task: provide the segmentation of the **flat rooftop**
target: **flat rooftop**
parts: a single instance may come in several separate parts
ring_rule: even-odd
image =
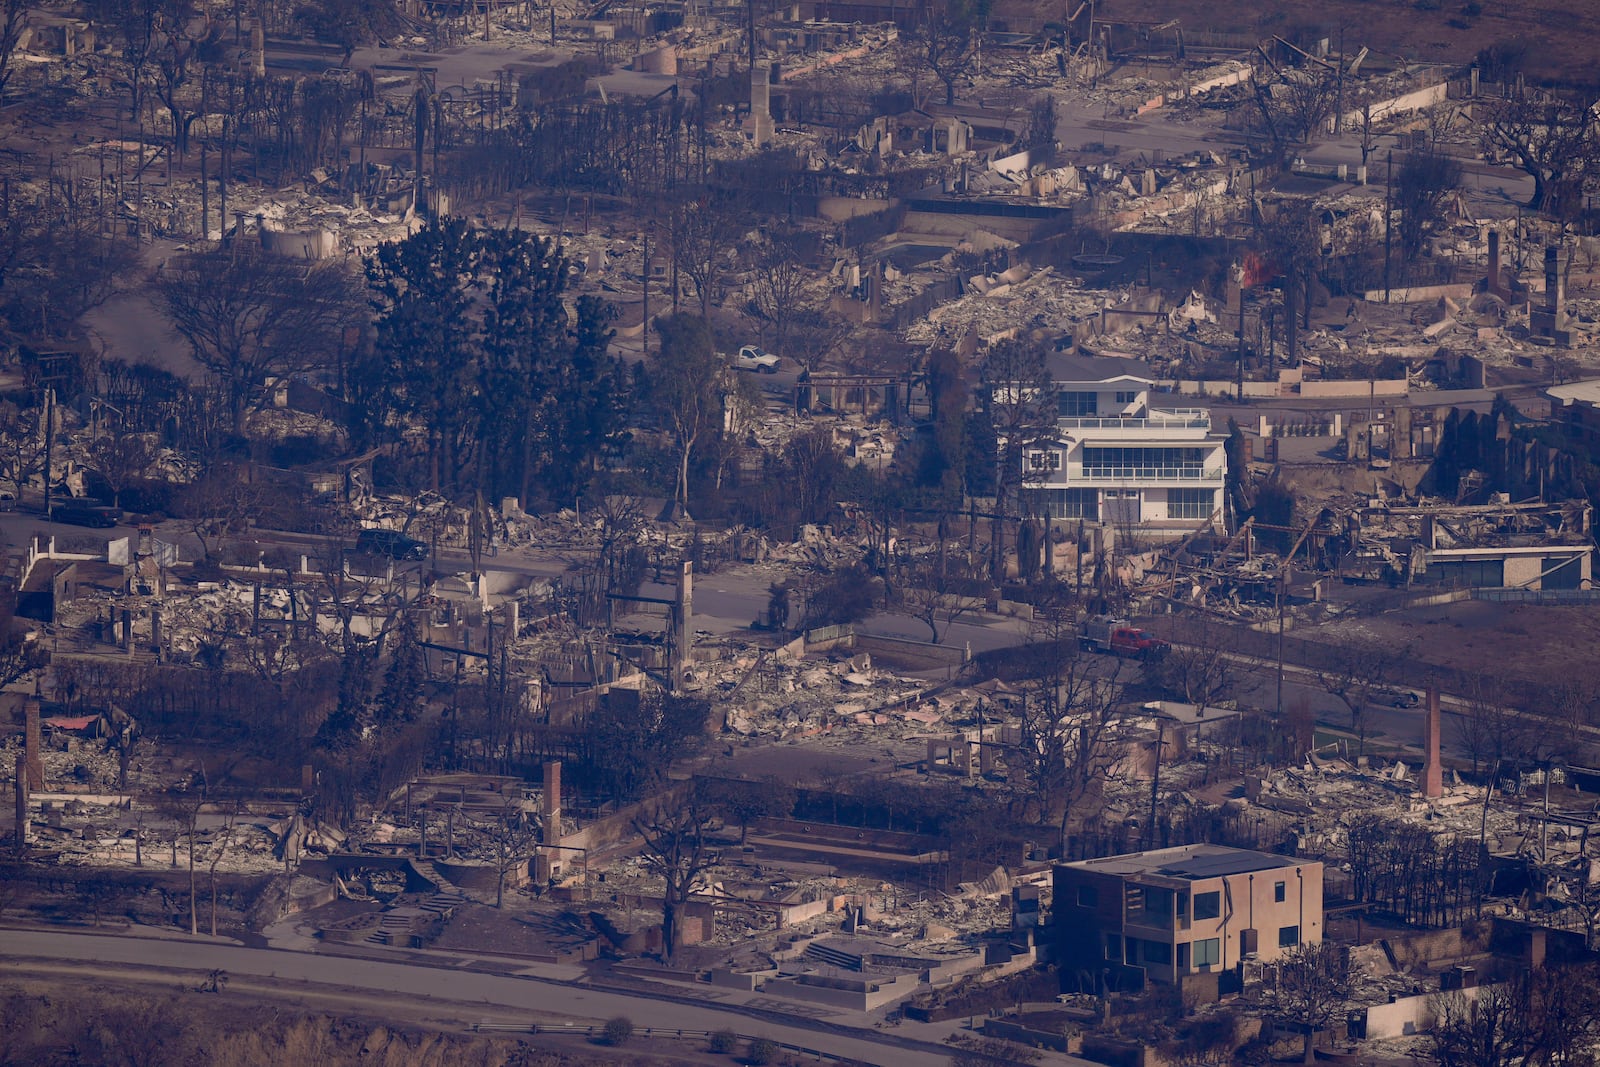
[[[1180,879],[1197,880],[1283,868],[1305,862],[1292,857],[1210,844],[1196,844],[1068,863],[1065,867],[1118,875],[1156,875]]]

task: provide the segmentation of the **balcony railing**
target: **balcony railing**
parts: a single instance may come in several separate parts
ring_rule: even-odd
[[[1197,481],[1212,480],[1221,481],[1226,477],[1223,468],[1208,469],[1188,466],[1096,466],[1084,465],[1081,469],[1081,478],[1101,480],[1174,480]]]
[[[1116,430],[1139,429],[1192,429],[1209,430],[1211,426],[1209,412],[1201,409],[1183,409],[1170,412],[1153,411],[1146,417],[1126,417],[1062,416],[1057,419],[1057,426],[1064,429],[1107,429]]]

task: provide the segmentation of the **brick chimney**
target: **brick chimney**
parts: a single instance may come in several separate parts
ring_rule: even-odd
[[[15,848],[18,854],[24,852],[29,839],[30,824],[28,818],[29,786],[26,757],[23,752],[16,755],[15,776]]]
[[[24,746],[28,784],[29,790],[42,790],[44,786],[44,779],[42,755],[41,716],[41,705],[38,699],[28,699],[25,704],[25,739]]]
[[[1440,727],[1441,723],[1439,693],[1437,684],[1430,684],[1426,691],[1426,706],[1424,724],[1424,739],[1425,761],[1422,779],[1423,796],[1434,800],[1442,795],[1442,776]]]
[[[546,843],[558,843],[562,833],[561,796],[561,762],[552,760],[545,763],[543,769],[542,811],[544,827],[544,839]]]

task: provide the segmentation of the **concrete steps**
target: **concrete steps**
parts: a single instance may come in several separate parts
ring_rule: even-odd
[[[859,971],[863,970],[863,957],[818,943],[814,943],[806,947],[805,954],[808,958],[846,970]]]

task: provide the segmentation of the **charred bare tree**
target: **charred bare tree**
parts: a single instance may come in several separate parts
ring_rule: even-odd
[[[1581,208],[1583,184],[1600,172],[1600,132],[1594,110],[1584,104],[1529,91],[1510,99],[1480,103],[1480,134],[1485,155],[1503,157],[1533,180],[1534,188],[1528,206],[1536,211],[1570,215]]]
[[[1043,348],[1035,344],[1009,340],[993,346],[982,362],[983,403],[992,429],[998,470],[991,547],[991,572],[995,581],[1004,578],[1007,517],[1015,510],[1025,483],[1047,477],[1060,453],[1050,447],[1057,426],[1058,404]]]
[[[1520,974],[1507,983],[1479,987],[1470,999],[1461,992],[1443,993],[1434,999],[1435,1022],[1429,1034],[1433,1057],[1440,1067],[1509,1067],[1522,1062],[1534,1038],[1537,1021],[1529,1009],[1530,977]]]
[[[4,94],[5,90],[15,72],[13,58],[27,24],[28,0],[0,0],[0,99]]]
[[[673,206],[668,220],[673,270],[693,284],[701,317],[709,317],[714,299],[721,294],[724,277],[732,265],[730,251],[734,246],[740,219],[732,205],[708,192],[680,201]]]
[[[1398,669],[1409,657],[1409,648],[1360,639],[1351,639],[1331,647],[1327,663],[1313,669],[1317,684],[1325,691],[1345,705],[1350,719],[1350,729],[1357,734],[1358,753],[1363,754],[1368,727],[1367,710],[1378,699]]]
[[[1436,149],[1408,154],[1393,182],[1393,205],[1400,213],[1398,228],[1402,265],[1408,265],[1421,255],[1425,238],[1439,222],[1445,202],[1459,188],[1463,174],[1461,163]]]
[[[1328,1027],[1343,1011],[1351,993],[1351,975],[1345,946],[1325,941],[1297,945],[1266,968],[1265,1003],[1271,1012],[1304,1030],[1303,1062],[1310,1064],[1314,1057],[1314,1043],[1317,1032]]]
[[[968,73],[977,54],[989,10],[988,0],[935,0],[925,8],[922,23],[914,30],[913,45],[920,61],[945,87],[945,106],[954,105],[957,81]]]
[[[1020,779],[1025,785],[1024,802],[1040,821],[1055,824],[1064,856],[1071,832],[1115,768],[1128,712],[1121,658],[1111,660],[1083,653],[1078,647],[1074,609],[1063,604],[1038,609],[1028,638],[1035,674],[1026,686],[1020,718],[1020,740],[1014,752]]]
[[[1189,615],[1180,618],[1168,637],[1172,644],[1167,653],[1146,667],[1146,672],[1203,711],[1229,698],[1240,683],[1242,668],[1234,658],[1228,629],[1212,618],[1199,615]]]
[[[1332,72],[1320,65],[1309,63],[1303,67],[1278,69],[1276,78],[1258,79],[1253,72],[1250,80],[1259,115],[1277,154],[1283,155],[1291,145],[1306,143],[1320,130],[1332,115],[1337,103],[1337,84]]]
[[[497,877],[495,908],[503,908],[506,879],[520,868],[525,868],[532,850],[541,840],[540,828],[521,802],[519,796],[507,796],[501,811],[497,813],[493,828],[494,854]]]
[[[1285,199],[1277,202],[1269,214],[1265,212],[1259,231],[1261,244],[1273,267],[1285,277],[1284,294],[1284,322],[1286,355],[1291,360],[1297,359],[1297,327],[1310,328],[1314,288],[1323,248],[1318,214],[1312,201],[1299,199]]]
[[[45,454],[44,410],[40,407],[21,408],[11,401],[0,402],[0,479],[12,487],[16,500],[20,503],[26,488],[44,472]]]
[[[355,279],[342,263],[331,259],[307,262],[278,257],[247,246],[189,256],[159,271],[154,282],[162,312],[189,344],[193,357],[227,390],[235,434],[243,434],[248,416],[268,402],[268,379],[330,367],[344,328],[356,320],[359,298]]]
[[[174,155],[180,161],[187,153],[189,128],[197,116],[194,96],[189,89],[196,65],[220,57],[223,26],[198,7],[193,0],[162,0],[155,22],[157,36],[152,55],[157,76],[155,93],[168,112],[172,141],[167,163],[169,179]]]
[[[899,608],[928,627],[931,642],[940,645],[949,634],[950,627],[961,618],[982,608],[985,587],[966,567],[964,558],[947,554],[942,541],[931,556],[924,557],[907,573],[902,574],[894,586]]]
[[[355,50],[365,45],[386,41],[405,29],[405,20],[397,8],[395,0],[307,0],[294,11],[295,20],[314,37],[343,48],[342,66],[347,66]]]
[[[643,855],[647,869],[663,880],[662,917],[663,960],[671,962],[682,945],[681,916],[701,876],[715,861],[706,836],[711,817],[710,809],[696,792],[691,791],[680,803],[655,803],[633,822],[646,848]]]
[[[651,398],[657,410],[671,430],[677,462],[675,500],[687,512],[689,495],[689,474],[696,450],[720,431],[726,365],[715,350],[711,332],[703,318],[682,314],[658,320],[662,349],[650,376]]]
[[[757,322],[762,343],[780,355],[790,355],[789,340],[797,320],[817,315],[819,310],[810,299],[810,273],[799,260],[798,234],[788,231],[763,231],[756,240],[746,243],[744,251],[750,272],[750,299],[746,308],[747,314]]]
[[[1458,741],[1472,761],[1472,771],[1475,777],[1481,766],[1493,769],[1505,760],[1516,761],[1531,755],[1538,739],[1537,725],[1525,715],[1508,705],[1510,695],[1496,679],[1479,674],[1472,690],[1464,695],[1467,703],[1466,712],[1455,720]]]
[[[113,494],[112,505],[121,508],[123,494],[135,483],[149,476],[157,453],[156,447],[149,437],[140,434],[121,432],[102,435],[93,441],[89,451],[97,470],[105,479]]]

